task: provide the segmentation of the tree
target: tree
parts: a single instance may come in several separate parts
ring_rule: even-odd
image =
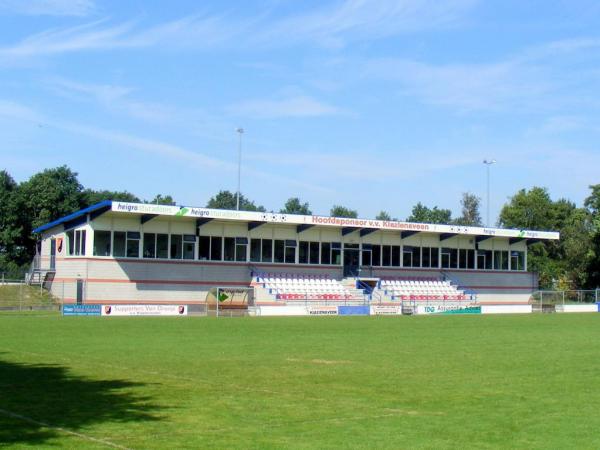
[[[591,192],[589,196],[585,199],[584,204],[589,214],[590,228],[590,237],[588,257],[586,270],[587,276],[587,288],[596,288],[600,287],[600,184],[590,186]]]
[[[540,287],[545,289],[554,288],[557,283],[564,286],[568,285],[573,289],[581,288],[588,284],[587,267],[592,256],[589,251],[592,237],[592,225],[590,212],[577,206],[564,198],[553,202],[546,188],[534,187],[529,190],[521,189],[502,208],[499,218],[499,224],[506,228],[537,230],[553,230],[561,232],[561,239],[557,241],[546,241],[533,244],[528,247],[528,270],[538,272]]]
[[[10,277],[20,277],[20,267],[28,260],[24,245],[24,234],[23,230],[27,218],[18,205],[18,185],[10,175],[5,171],[0,171],[0,272],[4,272]]]
[[[390,215],[385,211],[381,211],[377,214],[376,218],[377,220],[388,221],[392,220]]]
[[[353,218],[357,218],[358,214],[356,210],[352,210],[343,206],[338,205],[334,205],[331,209],[330,212],[330,216],[332,217]]]
[[[157,204],[162,205],[175,205],[176,203],[172,196],[171,195],[167,195],[163,196],[161,194],[157,194],[154,198],[154,199],[150,201],[146,201],[145,203]]]
[[[80,209],[83,189],[77,178],[77,174],[64,165],[59,167],[45,170],[34,175],[28,180],[20,184],[17,190],[16,199],[17,207],[26,219],[23,223],[22,238],[22,244],[23,254],[21,262],[23,264],[31,260],[35,253],[35,241],[31,234],[33,229],[62,217]]]
[[[301,203],[300,199],[296,197],[288,199],[285,204],[283,209],[280,210],[280,213],[285,214],[291,214],[310,215],[313,213],[309,208],[309,203]]]
[[[84,208],[98,203],[105,200],[112,200],[117,201],[139,203],[140,199],[133,194],[126,191],[95,190],[91,189],[85,189],[82,194],[81,207]]]
[[[440,209],[436,206],[430,209],[419,202],[413,208],[411,214],[406,221],[409,222],[425,223],[438,224],[448,224],[452,223],[451,211],[447,209]]]
[[[223,209],[236,210],[236,194],[226,190],[224,191],[219,191],[219,193],[210,199],[206,207],[216,209]],[[267,212],[263,206],[258,206],[252,201],[240,194],[240,210],[249,211]]]
[[[462,210],[462,215],[454,221],[457,225],[472,226],[482,226],[482,222],[479,210],[481,201],[481,199],[475,195],[465,192],[461,200]]]

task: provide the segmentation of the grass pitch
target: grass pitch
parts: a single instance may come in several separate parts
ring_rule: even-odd
[[[9,315],[0,316],[0,445],[21,447],[158,448],[600,448],[600,314],[491,316],[240,318],[109,318]]]

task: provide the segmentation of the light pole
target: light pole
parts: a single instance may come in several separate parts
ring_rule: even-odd
[[[239,136],[238,151],[238,178],[237,191],[236,208],[239,212],[240,206],[240,193],[241,171],[241,162],[242,140],[242,136],[244,132],[244,129],[240,127],[236,129],[236,133],[237,132]]]
[[[486,226],[489,227],[490,225],[490,166],[498,162],[494,159],[488,160],[486,159],[482,162],[486,165],[487,171],[487,217]]]

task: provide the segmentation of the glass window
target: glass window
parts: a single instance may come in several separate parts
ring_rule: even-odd
[[[86,230],[76,230],[75,232],[74,247],[74,251],[75,255],[85,255],[86,241]]]
[[[474,269],[475,267],[475,250],[471,249],[468,249],[467,252],[467,268],[470,269]]]
[[[270,239],[263,239],[262,242],[262,262],[272,262],[272,240]]]
[[[251,239],[250,248],[250,261],[255,262],[260,262],[261,260],[261,239]]]
[[[431,267],[431,250],[433,250],[429,247],[422,247],[422,267],[427,268]]]
[[[342,264],[341,257],[341,243],[339,242],[332,242],[331,245],[331,264],[337,265],[341,265]]]
[[[300,241],[299,244],[299,263],[302,264],[307,264],[309,261],[309,242],[305,241]]]
[[[437,247],[433,247],[432,246],[430,255],[431,257],[431,263],[430,267],[434,268],[438,268],[439,266],[439,255],[440,249]]]
[[[275,246],[274,253],[274,261],[277,263],[281,263],[285,262],[285,242],[282,240],[275,240],[274,242]]]
[[[508,251],[494,251],[494,269],[497,270],[508,270]]]
[[[171,235],[170,238],[170,258],[173,259],[182,259],[182,236],[180,235]]]
[[[492,255],[493,252],[490,250],[479,250],[477,253],[477,268],[481,270],[491,270],[493,266]]]
[[[323,264],[327,265],[331,264],[331,247],[330,243],[321,243],[321,264]]]
[[[412,250],[412,255],[413,267],[421,267],[421,248],[419,247],[413,247]]]
[[[399,246],[393,246],[391,247],[392,261],[392,266],[397,266],[397,267],[401,265],[401,247]]]
[[[370,244],[363,244],[362,247],[362,265],[365,266],[372,266],[372,245]]]
[[[201,260],[209,260],[210,258],[210,237],[208,236],[200,236],[199,238],[198,259]]]
[[[156,237],[157,237],[156,252],[156,257],[159,258],[167,259],[168,257],[168,248],[169,244],[168,241],[169,237],[168,234],[157,234]]]
[[[94,247],[93,252],[94,256],[111,256],[111,231],[94,230]]]
[[[319,264],[319,243],[317,242],[310,242],[309,251],[309,260],[310,264]]]
[[[222,258],[222,238],[220,237],[211,237],[211,260],[216,261],[220,261]]]
[[[235,259],[235,238],[227,237],[225,238],[224,239],[224,260],[227,261],[234,261]]]
[[[458,268],[458,250],[450,248],[442,248],[441,250],[442,264],[442,268]]]
[[[244,237],[239,237],[237,238],[236,239],[236,261],[240,262],[244,262],[247,261],[247,251],[248,239]]]
[[[143,238],[144,236],[143,245],[143,258],[156,258],[156,235],[153,233],[144,233]]]
[[[372,260],[373,266],[381,266],[381,246],[379,245],[373,245],[372,248]]]
[[[195,246],[196,236],[194,235],[183,235],[183,259],[190,260],[194,259],[195,250]]]
[[[141,236],[139,232],[127,232],[126,241],[126,256],[128,257],[139,258],[140,242],[140,236]]]
[[[462,269],[466,269],[467,267],[467,250],[465,249],[460,249],[459,252],[459,268]]]
[[[75,237],[74,232],[75,231],[71,230],[66,232],[68,248],[68,255],[74,255],[75,241]]]
[[[296,251],[297,242],[294,240],[285,240],[285,262],[288,263],[293,264],[297,261],[295,261]]]
[[[390,246],[385,245],[387,246],[383,246],[382,251],[382,266],[390,266],[391,264],[391,250]]]
[[[511,251],[511,270],[518,270],[520,271],[525,270],[524,257],[524,252],[520,251]]]
[[[412,247],[410,246],[404,246],[403,249],[403,266],[406,267],[413,267],[412,260],[413,253],[412,251]]]
[[[124,257],[126,253],[126,233],[117,231],[113,233],[113,257]]]

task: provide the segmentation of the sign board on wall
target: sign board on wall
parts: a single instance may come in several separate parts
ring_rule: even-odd
[[[308,315],[337,315],[338,313],[338,307],[336,306],[310,306],[312,307],[307,307],[307,311]]]
[[[438,305],[417,305],[416,314],[477,314],[481,313],[481,307],[469,307],[461,305],[448,305],[440,304]]]
[[[340,306],[342,305],[338,306],[338,314],[341,315],[369,315],[370,313],[370,307],[368,306]]]
[[[175,206],[118,202],[114,201],[111,207],[111,211],[138,214],[153,214],[169,216],[246,221],[253,221],[269,223],[284,223],[298,225],[312,225],[338,227],[372,228],[384,230],[415,231],[439,233],[451,233],[475,236],[480,235],[537,239],[559,239],[559,232],[553,232],[522,230],[513,230],[482,227],[417,223],[368,219],[331,217],[327,216],[268,213],[245,211],[224,210],[194,207]]]
[[[532,313],[532,305],[528,304],[507,304],[503,305],[497,304],[499,305],[482,305],[481,309],[483,314],[515,314]]]
[[[398,315],[402,314],[401,307],[400,305],[372,305],[370,308],[370,315]]]
[[[102,316],[183,316],[187,315],[187,305],[145,305],[141,304],[139,305],[102,305],[102,309],[101,312]]]
[[[62,314],[65,316],[100,316],[102,309],[102,305],[90,304],[92,305],[84,304],[64,304],[62,308]]]
[[[555,305],[555,312],[562,312],[566,313],[573,312],[598,312],[598,305],[594,303],[595,304],[582,304],[560,305]]]

